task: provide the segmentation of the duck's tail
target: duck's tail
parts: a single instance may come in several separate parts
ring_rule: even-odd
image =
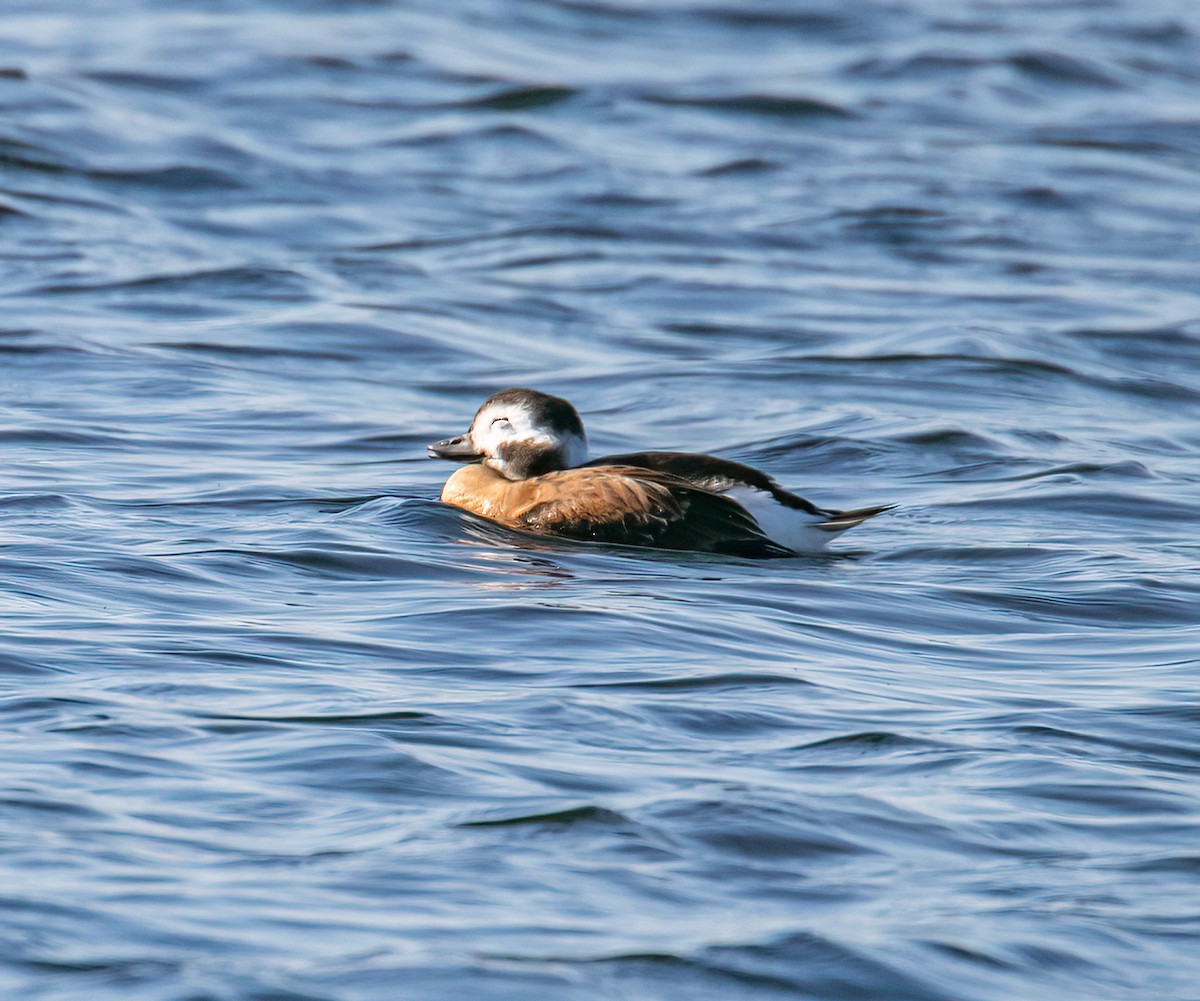
[[[830,517],[814,526],[819,529],[831,533],[839,533],[854,527],[879,514],[894,509],[896,505],[883,505],[843,511],[834,511],[826,512]]]

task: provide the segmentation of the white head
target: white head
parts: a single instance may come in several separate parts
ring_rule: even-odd
[[[514,388],[492,395],[478,410],[467,434],[444,440],[429,446],[430,456],[467,461],[479,461],[510,479],[517,480],[583,464],[587,458],[586,436],[579,415],[568,401],[533,390]]]

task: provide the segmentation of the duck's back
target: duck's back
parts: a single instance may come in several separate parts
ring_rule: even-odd
[[[780,547],[795,553],[819,553],[832,538],[874,516],[890,509],[890,504],[849,510],[823,509],[781,486],[766,473],[744,464],[703,454],[679,452],[640,452],[610,456],[590,462],[583,468],[613,464],[636,467],[669,475],[734,502],[746,512],[766,536]]]
[[[483,465],[461,469],[447,483],[441,499],[513,528],[585,541],[669,549],[705,551],[748,556],[782,555],[785,551],[767,539],[752,517],[734,501],[661,470],[634,465],[592,465],[557,471],[519,481],[508,480]]]
[[[738,462],[698,453],[659,451],[649,451],[608,456],[585,463],[582,468],[613,465],[632,466],[665,473],[683,480],[710,492],[722,494],[741,488],[760,491],[771,496],[780,504],[813,515],[830,514],[782,487],[772,478],[758,469]]]

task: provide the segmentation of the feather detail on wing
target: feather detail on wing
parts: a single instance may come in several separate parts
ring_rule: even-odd
[[[694,453],[660,451],[622,454],[590,461],[586,466],[629,465],[666,473],[713,493],[723,494],[740,487],[748,487],[769,494],[782,506],[805,512],[814,516],[827,513],[810,502],[780,486],[775,480],[758,469],[730,460]]]
[[[570,469],[549,473],[530,481],[519,509],[511,512],[511,524],[527,530],[598,542],[684,550],[697,550],[749,556],[783,555],[788,551],[769,541],[750,515],[735,502],[671,475],[650,469],[616,465]]]
[[[812,516],[816,520],[809,522],[811,527],[833,535],[846,531],[883,512],[894,509],[894,505],[884,505],[844,511],[822,509],[783,487],[770,476],[750,466],[708,455],[678,452],[643,452],[618,455],[592,461],[585,466],[627,465],[668,474],[709,492],[730,496],[741,502],[746,488],[771,498],[782,508]]]

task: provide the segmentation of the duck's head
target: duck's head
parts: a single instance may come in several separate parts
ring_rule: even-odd
[[[427,447],[431,457],[470,462],[481,462],[509,479],[517,480],[579,465],[587,460],[587,446],[582,421],[573,406],[566,400],[530,389],[514,388],[497,393],[484,402],[477,412],[467,433],[439,441]]]

